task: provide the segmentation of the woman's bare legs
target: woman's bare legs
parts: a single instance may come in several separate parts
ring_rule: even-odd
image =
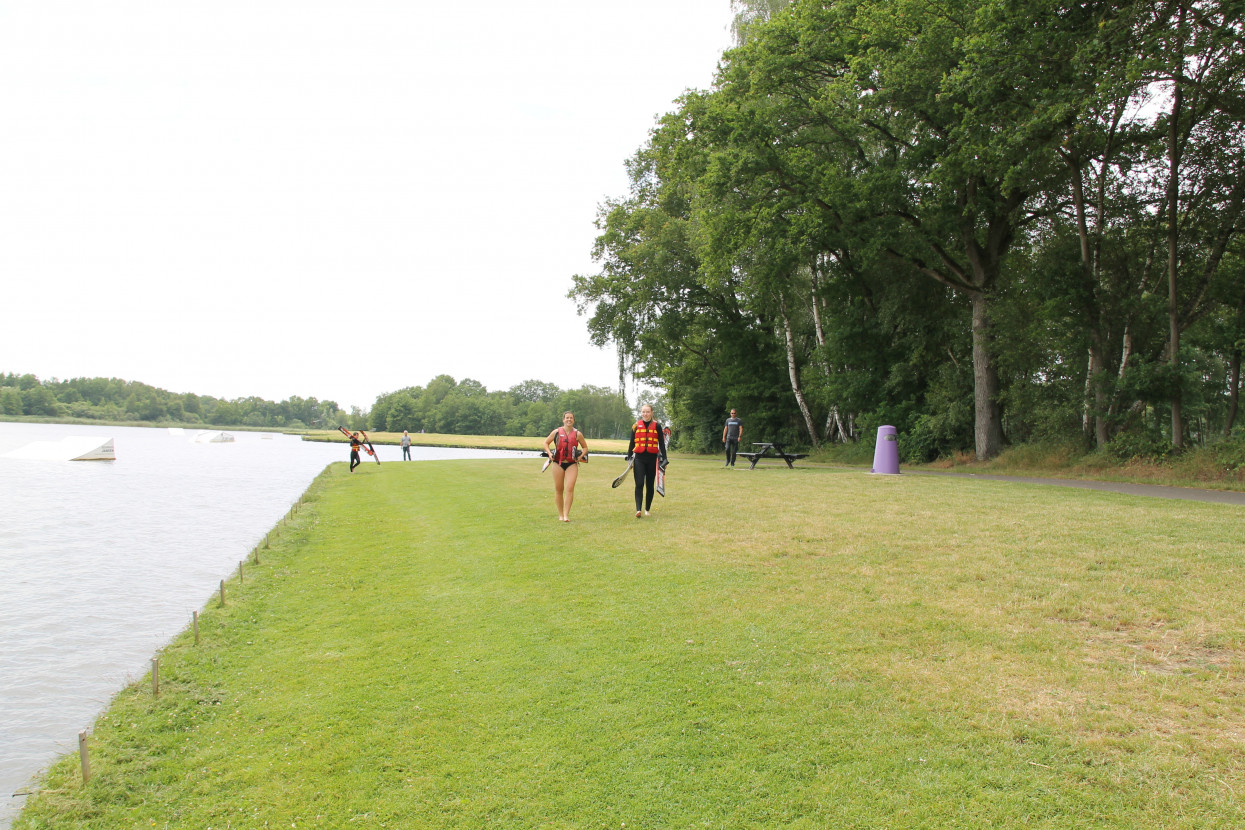
[[[559,464],[555,463],[552,465],[551,472],[553,477],[555,492],[555,505],[557,508],[560,521],[567,521],[564,505],[564,489],[566,473]]]
[[[578,464],[572,464],[568,469],[563,470],[560,465],[554,465],[552,469],[555,491],[555,504],[558,510],[559,519],[564,522],[570,522],[569,516],[574,496],[574,489],[578,474]]]
[[[558,501],[564,504],[564,509],[561,515],[562,521],[569,522],[570,520],[569,516],[573,502],[574,496],[574,488],[577,480],[578,472],[578,464],[572,464],[565,472],[565,493],[559,493]]]

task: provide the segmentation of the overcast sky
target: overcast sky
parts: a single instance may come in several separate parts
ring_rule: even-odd
[[[644,142],[656,118],[687,88],[707,88],[729,39],[730,0],[487,0],[465,3],[412,0],[115,0],[0,0],[0,278],[7,289],[0,329],[0,372],[34,373],[43,379],[107,375],[222,398],[311,396],[368,409],[378,394],[446,374],[476,379],[493,391],[533,378],[567,388],[618,383],[615,354],[593,347],[568,292],[573,274],[591,272],[597,205],[628,190],[623,164]]]

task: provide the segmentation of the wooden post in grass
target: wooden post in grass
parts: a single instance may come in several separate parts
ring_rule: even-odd
[[[153,698],[158,697],[159,691],[159,657],[151,658],[152,670],[152,686]]]
[[[192,612],[193,620],[194,641],[196,646],[198,646],[200,642],[199,629],[199,616],[197,611]]]
[[[226,605],[225,598],[225,581],[222,579],[220,582],[220,599],[222,607]]]
[[[240,559],[238,571],[240,585],[244,583],[244,578],[243,567],[244,563]]]
[[[83,782],[86,783],[91,776],[87,732],[83,731],[79,733],[79,749]]]

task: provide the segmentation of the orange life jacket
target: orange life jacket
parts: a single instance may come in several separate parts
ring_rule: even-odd
[[[578,442],[578,434],[576,428],[571,428],[568,434],[566,427],[559,427],[555,441],[553,462],[562,463],[576,461],[574,454],[575,448]]]
[[[635,436],[634,452],[639,453],[649,453],[658,454],[660,450],[658,423],[654,420],[647,423],[640,419],[633,428]]]

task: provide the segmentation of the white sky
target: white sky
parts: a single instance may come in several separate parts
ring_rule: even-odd
[[[573,274],[591,272],[597,205],[628,190],[623,163],[643,144],[654,121],[687,88],[707,88],[729,39],[730,0],[482,0],[461,3],[420,0],[75,0],[0,0],[0,279],[7,288],[0,326],[0,370],[49,377],[111,376],[222,398],[311,396],[368,409],[379,393],[428,381],[438,373],[475,378],[493,391],[533,378],[567,388],[618,383],[614,351],[595,349],[568,293]]]

